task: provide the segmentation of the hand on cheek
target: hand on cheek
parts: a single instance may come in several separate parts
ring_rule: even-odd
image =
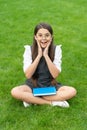
[[[37,41],[38,49],[38,54],[41,58],[42,56],[42,49],[38,41],[39,40],[35,40]]]
[[[44,58],[47,54],[48,56],[49,45],[50,47],[51,42],[51,40],[47,45],[43,52],[43,53]]]

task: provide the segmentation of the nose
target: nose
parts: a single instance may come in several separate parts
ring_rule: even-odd
[[[45,37],[43,34],[42,39],[46,39],[46,35]]]

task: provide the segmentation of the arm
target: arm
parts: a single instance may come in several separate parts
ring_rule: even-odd
[[[40,57],[38,55],[36,58],[30,66],[26,69],[25,74],[26,78],[31,78],[35,71],[37,67],[40,60]]]
[[[47,64],[50,72],[54,79],[55,78],[59,75],[59,74],[61,71],[61,56],[62,58],[61,50],[60,46],[56,46],[54,59],[53,63],[48,55],[48,53],[46,49],[44,51],[44,53],[43,53]]]
[[[35,71],[42,56],[42,51],[39,47],[38,50],[38,54],[34,61],[32,62],[31,50],[30,46],[25,46],[25,49],[26,47],[23,57],[24,55],[24,68],[23,66],[25,75],[27,78],[31,78]]]
[[[51,60],[48,55],[44,57],[46,58],[45,59],[48,66],[48,68],[53,78],[56,78],[58,76],[59,72],[59,71],[56,66],[55,66]]]

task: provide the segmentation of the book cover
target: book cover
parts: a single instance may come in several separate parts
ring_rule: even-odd
[[[33,88],[33,95],[36,96],[42,96],[51,95],[55,95],[56,93],[56,88],[53,86],[49,86],[51,87],[47,87],[37,88]]]

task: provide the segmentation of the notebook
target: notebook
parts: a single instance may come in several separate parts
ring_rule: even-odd
[[[56,90],[55,86],[50,86],[48,87],[37,88],[33,88],[33,95],[36,96],[42,96],[51,95],[55,95],[56,94]]]

